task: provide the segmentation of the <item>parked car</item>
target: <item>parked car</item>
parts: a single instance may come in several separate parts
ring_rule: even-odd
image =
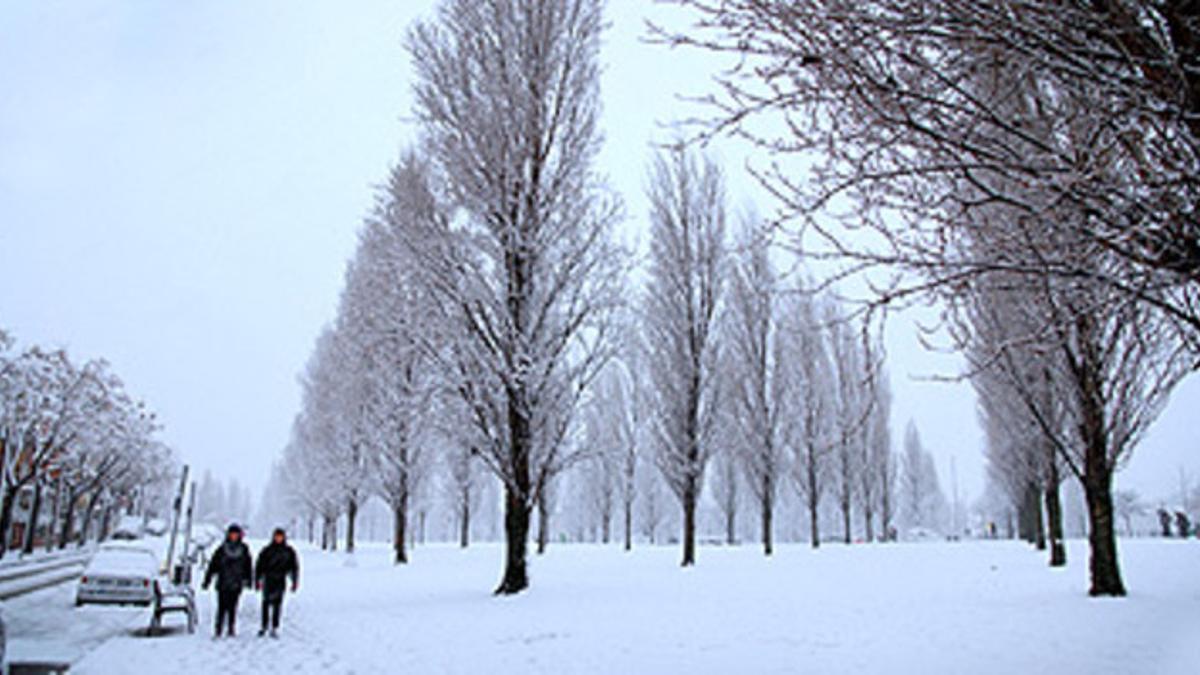
[[[911,542],[928,541],[939,541],[943,539],[942,535],[929,528],[921,527],[913,527],[906,531],[904,539]]]
[[[112,542],[102,545],[86,567],[79,581],[76,597],[76,607],[88,604],[125,604],[143,606],[151,606],[158,591],[159,566],[157,553],[148,548],[134,544]]]
[[[221,532],[216,528],[210,525],[200,525],[194,530],[191,541],[193,547],[199,549],[205,549],[221,540]]]
[[[122,516],[119,521],[110,534],[110,538],[119,541],[133,541],[141,538],[143,534],[142,523],[141,517],[135,516]]]
[[[146,523],[144,529],[146,533],[152,536],[164,536],[167,532],[169,528],[167,521],[161,518],[153,518]]]

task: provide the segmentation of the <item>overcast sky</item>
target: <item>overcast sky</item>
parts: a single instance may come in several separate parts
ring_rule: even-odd
[[[410,68],[401,43],[406,26],[432,9],[432,0],[374,2],[5,0],[0,8],[0,323],[22,341],[66,346],[79,359],[107,357],[133,390],[161,413],[168,440],[192,466],[259,487],[284,444],[299,400],[296,378],[322,325],[332,319],[346,261],[376,185],[413,133],[403,119],[410,108]],[[637,236],[647,224],[643,184],[650,143],[673,135],[663,126],[696,113],[677,95],[705,93],[715,61],[642,42],[647,15],[678,26],[684,16],[642,0],[610,0],[603,89],[606,142],[600,166],[626,201],[628,235]],[[913,418],[937,460],[948,493],[951,456],[956,458],[960,489],[974,498],[983,486],[982,445],[970,386],[926,381],[956,371],[957,360],[923,352],[910,319],[902,317],[888,328],[888,346],[894,393],[893,432],[898,447],[906,421]],[[1183,385],[1118,482],[1155,499],[1178,488],[1180,466],[1200,479],[1200,382],[1194,377]],[[715,148],[730,174],[731,201],[737,209],[753,202],[763,214],[773,208],[742,169],[748,159],[735,144]]]

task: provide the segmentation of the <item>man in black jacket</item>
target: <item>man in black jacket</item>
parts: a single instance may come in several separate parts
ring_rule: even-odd
[[[243,530],[236,524],[230,524],[225,541],[219,546],[210,559],[202,588],[207,590],[215,576],[217,581],[218,608],[215,627],[214,637],[221,637],[223,623],[227,623],[229,637],[234,637],[238,602],[242,590],[250,586],[252,578],[251,552],[242,540]]]
[[[292,582],[292,592],[297,592],[299,568],[297,556],[293,548],[287,544],[285,531],[278,527],[273,533],[272,542],[262,549],[258,556],[255,567],[255,577],[256,587],[261,591],[262,623],[259,636],[266,634],[269,627],[271,637],[277,637],[282,603],[286,587],[286,580],[290,575]]]

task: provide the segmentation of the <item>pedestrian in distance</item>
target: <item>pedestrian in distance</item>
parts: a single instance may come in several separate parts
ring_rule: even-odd
[[[228,529],[225,540],[210,557],[202,588],[207,590],[215,578],[218,606],[214,631],[214,638],[219,638],[222,634],[223,624],[227,626],[228,637],[235,637],[237,609],[241,592],[245,588],[249,588],[252,582],[252,555],[243,540],[243,529],[236,524],[231,524]]]
[[[1177,532],[1179,537],[1185,540],[1191,536],[1191,523],[1187,514],[1182,511],[1176,511],[1175,514]]]
[[[255,586],[261,593],[262,622],[258,636],[264,636],[269,631],[272,638],[278,637],[282,604],[287,584],[287,579],[291,577],[291,590],[294,594],[298,589],[299,566],[296,551],[287,543],[286,532],[281,528],[276,528],[273,533],[271,542],[260,551],[255,566]]]

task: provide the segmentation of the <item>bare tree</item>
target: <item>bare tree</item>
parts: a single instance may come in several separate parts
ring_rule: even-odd
[[[728,295],[727,330],[727,363],[730,385],[729,403],[737,438],[729,440],[738,451],[748,484],[758,506],[761,518],[761,540],[765,555],[771,555],[773,550],[773,518],[780,480],[786,471],[786,453],[790,430],[793,366],[788,363],[788,336],[780,336],[779,323],[778,280],[769,259],[768,241],[756,229],[758,223],[747,223],[745,230],[745,240],[740,247],[743,251],[734,269]]]
[[[934,461],[929,452],[924,449],[916,426],[911,420],[906,429],[900,476],[901,495],[906,512],[906,520],[910,527],[931,529],[937,533],[943,530],[943,519],[946,506],[945,497],[941,490]]]
[[[727,545],[733,545],[738,542],[737,531],[737,516],[741,502],[741,478],[738,458],[727,444],[723,449],[714,453],[713,459],[715,466],[709,477],[711,488],[710,492],[721,516]]]
[[[831,302],[825,306],[830,350],[836,384],[834,392],[836,434],[837,440],[834,450],[834,487],[843,527],[843,542],[849,544],[852,540],[852,509],[858,498],[862,475],[866,469],[863,463],[866,447],[867,416],[870,411],[870,366],[848,317],[843,314],[839,305]]]
[[[474,448],[460,444],[445,457],[448,467],[450,497],[454,507],[459,546],[464,549],[469,546],[471,539],[471,526],[472,516],[479,498],[478,482],[478,463],[474,458]]]
[[[971,0],[770,3],[753,0],[680,0],[695,10],[696,30],[657,32],[664,41],[730,53],[737,60],[718,76],[721,94],[710,98],[715,115],[706,133],[732,131],[772,154],[772,163],[759,176],[829,252],[859,271],[878,266],[915,272],[912,283],[875,285],[874,301],[885,304],[993,271],[1090,280],[1114,294],[1158,312],[1176,328],[1174,337],[1195,354],[1200,348],[1200,236],[1194,209],[1200,189],[1196,167],[1200,152],[1200,78],[1192,66],[1200,53],[1199,30],[1188,5],[1170,2],[1050,2]],[[963,256],[954,243],[974,227],[964,215],[1002,203],[1045,230],[1067,234],[1113,256],[1110,267],[1069,259],[1037,267],[993,255]],[[827,226],[839,221],[883,236],[849,236]],[[1086,221],[1060,219],[1047,203],[1090,215]],[[803,159],[798,165],[780,160],[789,154]]]
[[[1132,521],[1134,517],[1143,516],[1148,512],[1147,507],[1136,490],[1117,490],[1114,494],[1114,510],[1124,523],[1126,536],[1133,537],[1134,531]]]
[[[1037,421],[1068,469],[1083,481],[1088,504],[1092,595],[1124,595],[1113,531],[1111,479],[1184,371],[1194,370],[1200,345],[1200,245],[1195,215],[1200,97],[1195,96],[1196,24],[1178,3],[1002,2],[852,3],[836,0],[801,3],[687,1],[698,10],[704,30],[672,41],[728,50],[748,57],[722,80],[718,126],[749,136],[777,155],[764,180],[802,225],[798,246],[841,260],[846,274],[900,273],[871,287],[867,304],[874,309],[917,297],[969,302],[973,284],[1019,284],[1016,294],[1033,301],[1035,333],[1024,338],[1050,357],[1053,400],[1063,403],[1064,424]],[[818,158],[807,172],[790,172],[778,155],[796,153]],[[760,114],[784,116],[786,125],[754,125]],[[788,130],[786,137],[757,134],[763,128]],[[844,236],[846,227],[868,231],[871,236]]]
[[[978,297],[972,316],[973,337],[978,342],[964,350],[976,370],[972,378],[991,439],[988,456],[990,469],[1004,474],[1001,481],[1008,485],[1023,522],[1031,521],[1038,549],[1050,548],[1050,566],[1065,566],[1066,558],[1059,490],[1061,482],[1060,459],[1052,437],[1048,438],[1037,423],[1039,418],[1055,429],[1061,429],[1065,421],[1062,404],[1054,397],[1050,380],[1052,371],[1045,362],[1053,356],[1034,349],[1021,337],[1031,335],[1036,329],[1025,324],[1029,318],[1016,311],[1012,302],[1021,296],[987,294]],[[1046,512],[1045,527],[1039,510],[1043,504]],[[1031,491],[1041,491],[1039,499]]]
[[[834,371],[826,335],[817,313],[817,299],[803,288],[793,297],[786,310],[784,332],[794,344],[794,352],[789,361],[794,364],[798,411],[796,415],[795,437],[791,444],[793,453],[792,470],[793,482],[807,508],[811,546],[816,549],[820,544],[819,511],[831,469],[831,454],[837,442]]]
[[[497,594],[513,594],[527,588],[526,543],[539,490],[572,460],[562,443],[580,396],[609,355],[607,318],[613,305],[620,258],[608,242],[618,211],[592,166],[601,141],[598,126],[599,43],[604,24],[599,0],[533,3],[510,0],[442,0],[435,19],[416,24],[407,42],[415,69],[415,114],[428,148],[425,186],[438,185],[446,205],[459,209],[460,219],[434,214],[409,232],[408,242],[425,286],[445,312],[453,347],[437,350],[479,433],[479,457],[505,485],[506,563]]]
[[[649,187],[651,233],[649,282],[646,295],[645,322],[648,369],[653,390],[656,464],[679,501],[683,511],[683,566],[695,564],[695,516],[704,480],[704,469],[713,451],[712,438],[718,395],[717,315],[724,277],[725,190],[722,172],[711,159],[698,158],[679,148],[657,155],[652,166]]]
[[[616,494],[621,510],[624,550],[632,549],[634,504],[638,491],[638,462],[646,413],[642,408],[645,397],[643,380],[640,370],[643,359],[635,327],[630,326],[618,359],[612,360],[598,378],[594,390],[594,394],[589,406],[591,410],[588,433],[595,452],[602,454],[611,467]]]
[[[667,499],[660,475],[649,466],[645,466],[637,472],[638,492],[640,498],[638,502],[638,519],[641,533],[650,545],[655,545],[658,541],[658,532],[666,517]]]
[[[864,520],[865,534],[868,541],[875,539],[873,528],[873,518],[878,512],[879,528],[879,539],[886,541],[890,539],[895,507],[895,487],[897,463],[891,442],[890,418],[891,402],[890,386],[886,373],[877,365],[867,394],[871,397],[868,417],[863,425],[862,464],[858,494],[860,507]]]

